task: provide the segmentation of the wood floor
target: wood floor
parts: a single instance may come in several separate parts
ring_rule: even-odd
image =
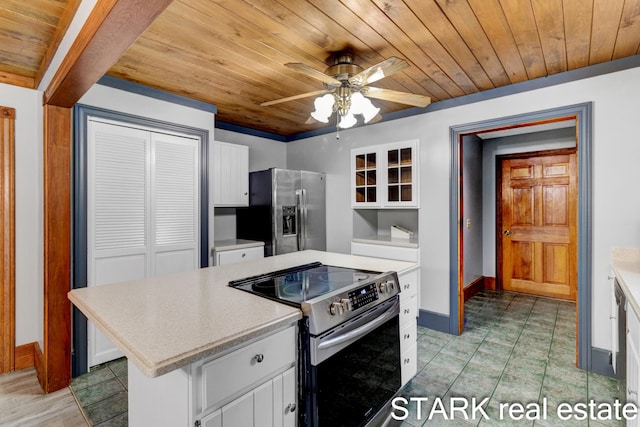
[[[58,426],[71,427],[80,426],[84,427],[89,426],[69,388],[65,388],[56,392],[45,395],[39,385],[34,367],[6,374],[0,376],[0,426]]]

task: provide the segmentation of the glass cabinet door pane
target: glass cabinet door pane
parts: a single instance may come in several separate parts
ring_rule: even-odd
[[[388,169],[388,183],[391,184],[395,184],[399,182],[399,177],[398,168],[392,168]]]
[[[366,201],[369,202],[376,202],[376,187],[367,187],[366,190]]]
[[[367,166],[366,164],[367,169],[371,169],[376,167],[376,153],[370,153],[366,155],[367,159]]]
[[[412,201],[412,186],[410,185],[402,185],[401,188],[401,201]]]
[[[376,185],[376,170],[369,170],[371,171],[367,171],[367,180],[366,184],[369,185]]]
[[[365,163],[365,155],[363,154],[361,155],[357,155],[355,161],[356,159],[356,168],[357,170],[364,169],[366,164]]]
[[[398,150],[389,150],[388,153],[388,165],[389,167],[398,166],[399,158],[399,154]]]
[[[411,148],[402,148],[401,151],[400,155],[401,159],[401,164],[403,165],[412,164],[412,159]]]
[[[412,170],[411,166],[407,166],[409,167],[402,167],[401,170],[401,182],[404,183],[411,183],[412,181]]]
[[[388,188],[388,200],[391,201],[395,202],[399,201],[400,197],[399,196],[399,186],[395,185],[389,185]]]
[[[365,185],[365,172],[363,171],[358,171],[360,172],[356,172],[356,186],[361,186]]]

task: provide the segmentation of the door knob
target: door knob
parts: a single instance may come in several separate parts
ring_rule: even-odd
[[[511,235],[511,231],[509,230],[505,230],[504,233],[504,235],[508,236]]]

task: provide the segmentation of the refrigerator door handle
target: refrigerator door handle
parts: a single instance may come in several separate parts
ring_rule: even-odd
[[[302,245],[301,250],[306,250],[307,244],[307,205],[307,192],[304,188],[301,190],[302,194],[302,219],[301,224],[300,222],[301,227],[300,231],[302,236]]]
[[[304,245],[303,238],[304,227],[303,208],[304,203],[303,196],[303,190],[296,190],[296,210],[297,232],[297,251],[303,250]]]

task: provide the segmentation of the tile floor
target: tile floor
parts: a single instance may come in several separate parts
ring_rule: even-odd
[[[127,361],[124,357],[105,364],[94,367],[87,373],[72,380],[71,389],[91,426],[102,427],[128,427],[128,420],[127,411],[128,407],[127,380]]]
[[[597,403],[610,402],[624,398],[624,382],[575,368],[575,304],[561,301],[505,292],[482,291],[465,304],[466,324],[464,333],[458,337],[421,327],[418,328],[418,375],[401,391],[404,398],[417,397],[429,399],[421,405],[420,420],[415,405],[407,405],[408,415],[402,427],[433,426],[442,425],[468,427],[473,425],[486,426],[500,425],[505,426],[623,426],[625,422],[617,421],[559,420],[556,414],[556,407],[563,402],[574,404],[592,399]],[[120,359],[97,367],[87,374],[74,379],[71,387],[87,418],[94,427],[127,426],[127,359]],[[484,409],[489,418],[485,420],[479,411],[475,420],[464,420],[460,414],[453,419],[445,420],[441,413],[426,420],[437,397],[447,407],[453,398],[470,399],[475,397],[479,403],[485,397],[490,398]],[[500,404],[541,402],[547,398],[547,418],[542,420],[542,409],[537,417],[533,406],[528,406],[530,418],[540,419],[515,421],[505,412],[500,420]]]
[[[483,291],[465,303],[466,327],[462,336],[454,336],[419,327],[418,350],[418,374],[402,391],[404,398],[423,397],[429,398],[421,407],[421,415],[414,405],[406,405],[409,413],[402,426],[489,426],[497,425],[506,426],[624,426],[624,421],[606,420],[606,413],[600,413],[600,420],[578,419],[561,420],[557,414],[557,406],[563,403],[575,404],[589,402],[591,398],[598,404],[605,402],[624,401],[624,382],[593,373],[588,373],[575,367],[575,304],[556,300],[505,292]],[[467,420],[458,412],[456,418],[445,420],[441,406],[433,406],[437,400],[448,408],[453,397],[470,401],[475,397],[480,403],[485,397],[489,399],[485,407],[487,419],[478,411],[476,418]],[[501,418],[500,404],[522,403],[526,408],[530,419],[514,420],[505,409]],[[543,419],[542,401],[547,400],[547,418]],[[431,420],[427,419],[433,407],[435,416]]]

